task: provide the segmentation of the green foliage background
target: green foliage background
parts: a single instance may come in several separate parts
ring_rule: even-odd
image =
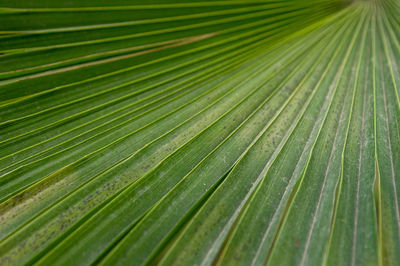
[[[336,0],[230,0],[208,1],[173,0],[75,0],[61,1],[1,0],[0,5],[0,265],[141,265],[145,264],[184,265],[400,265],[400,2],[396,0],[346,1]]]

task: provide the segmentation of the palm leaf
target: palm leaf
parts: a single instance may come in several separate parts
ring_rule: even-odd
[[[258,0],[242,1],[136,0],[49,1],[3,0],[0,8],[0,265],[81,265],[97,264],[116,265],[265,265],[400,265],[400,184],[400,4],[394,0],[349,1],[341,0]]]

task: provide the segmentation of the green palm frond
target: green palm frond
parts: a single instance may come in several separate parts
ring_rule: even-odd
[[[3,0],[0,4],[0,265],[159,265],[400,265],[400,12],[400,3],[396,0],[248,0],[191,1],[187,0],[123,0],[57,1]]]

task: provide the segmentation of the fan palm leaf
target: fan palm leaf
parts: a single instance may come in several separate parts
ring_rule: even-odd
[[[15,1],[4,0],[0,4],[0,265],[87,265],[91,264],[116,265],[400,265],[400,255],[400,4],[395,0],[348,1],[342,0],[253,0],[247,1],[225,0],[213,1],[167,0]]]

